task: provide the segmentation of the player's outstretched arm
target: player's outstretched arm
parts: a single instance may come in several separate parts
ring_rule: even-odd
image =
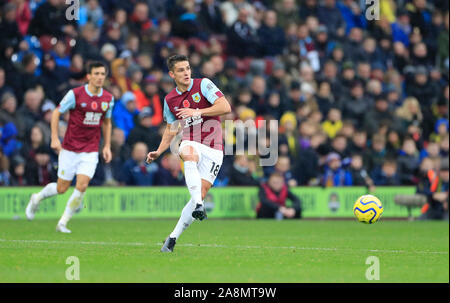
[[[178,127],[175,131],[173,124],[168,123],[162,137],[162,139],[158,148],[156,151],[152,151],[148,153],[146,161],[148,163],[150,163],[154,161],[163,153],[169,148],[171,142],[178,132]]]
[[[55,150],[55,151],[58,155],[59,153],[62,148],[61,143],[59,139],[58,133],[58,129],[60,117],[61,114],[58,108],[57,108],[53,110],[53,111],[51,119],[51,148]]]

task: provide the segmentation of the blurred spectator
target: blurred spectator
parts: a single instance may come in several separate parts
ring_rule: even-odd
[[[323,122],[322,123],[322,127],[324,131],[328,136],[331,139],[335,137],[337,133],[342,129],[343,123],[341,119],[341,113],[339,109],[335,108],[331,108],[328,113],[327,117],[329,118]]]
[[[103,55],[103,52],[101,52],[98,43],[100,33],[100,29],[96,28],[92,22],[88,22],[83,25],[80,36],[73,50],[73,54],[79,54],[86,60],[102,60],[101,55]],[[113,61],[105,58],[107,62]],[[116,53],[114,49],[114,58]]]
[[[65,83],[69,80],[70,74],[68,67],[66,66],[57,65],[54,58],[49,54],[45,54],[43,60],[43,64],[42,73],[40,77],[40,82],[43,86],[46,95],[48,99],[53,100],[53,102],[58,103],[63,97],[63,92],[65,89]]]
[[[397,109],[395,114],[402,124],[403,131],[406,131],[406,128],[411,124],[420,125],[422,121],[423,117],[419,102],[415,97],[409,97],[404,100],[403,105]]]
[[[135,119],[139,113],[139,111],[137,108],[135,95],[132,92],[128,91],[122,95],[121,99],[116,102],[113,111],[113,120],[116,126],[124,131],[125,137],[126,139],[130,132],[135,126]]]
[[[382,123],[382,122],[386,122],[389,127],[397,130],[401,129],[401,124],[397,122],[390,110],[389,105],[384,95],[381,95],[375,98],[375,107],[366,113],[364,120],[364,128],[368,133],[370,135],[377,133]]]
[[[355,27],[364,28],[367,26],[367,22],[365,18],[364,13],[361,9],[358,1],[352,0],[343,0],[345,1],[338,2],[337,5],[341,13],[343,20],[345,24],[345,34],[349,33],[351,29]]]
[[[155,179],[155,185],[168,186],[181,186],[185,185],[184,175],[181,169],[181,162],[178,156],[171,153],[167,153],[162,159],[159,167],[157,172],[158,178]]]
[[[399,175],[398,168],[396,161],[392,159],[386,159],[383,163],[381,167],[375,169],[371,176],[373,180],[375,185],[380,186],[396,186],[401,185],[401,179]]]
[[[14,93],[13,89],[6,84],[5,79],[5,71],[0,65],[0,100],[2,100],[3,96],[5,93],[9,93],[14,94]]]
[[[259,194],[258,196],[260,201],[256,208],[257,218],[270,218],[279,220],[284,219],[291,219],[295,218],[300,219],[302,210],[300,199],[291,192],[286,184],[283,176],[279,173],[272,173],[267,182],[262,184],[259,189]],[[289,198],[291,202],[291,207],[288,207],[286,202]]]
[[[273,172],[276,172],[280,174],[285,177],[285,182],[289,187],[293,187],[297,186],[297,182],[295,178],[292,171],[290,158],[286,156],[279,156],[274,168]]]
[[[300,18],[299,14],[299,10],[295,0],[284,0],[280,1],[277,1],[277,3],[275,3],[275,10],[277,14],[278,25],[282,28],[285,29],[287,28],[288,24],[297,23],[299,23],[298,22]]]
[[[3,150],[0,146],[0,185],[3,186],[8,186],[10,185],[11,177],[9,171],[9,159],[3,154]]]
[[[347,158],[349,155],[347,139],[343,134],[338,134],[338,135],[334,137],[331,141],[331,150],[339,155],[346,164],[347,164],[348,160]]]
[[[436,170],[430,168],[422,170],[421,181],[417,187],[417,193],[426,195],[427,199],[427,202],[422,209],[422,214],[418,219],[427,220],[433,219],[435,220],[444,219],[448,220],[449,187],[449,166],[448,159],[444,159],[441,164],[440,169]]]
[[[3,124],[10,122],[16,125],[18,124],[17,119],[17,115],[16,111],[17,105],[17,100],[13,93],[9,92],[5,92],[7,93],[3,94],[0,100],[0,123]]]
[[[283,29],[277,25],[277,16],[274,10],[269,10],[265,12],[264,18],[264,22],[258,30],[259,41],[262,47],[261,51],[261,55],[265,57],[273,57],[279,55],[281,55],[285,46],[285,38]]]
[[[351,154],[363,154],[367,149],[367,133],[363,130],[356,130],[353,137],[352,136],[351,141],[349,144],[349,150]]]
[[[352,185],[357,186],[365,186],[369,188],[369,191],[373,191],[375,189],[373,181],[366,170],[363,165],[363,158],[361,154],[353,154],[351,160],[350,167],[350,171],[352,178]]]
[[[79,12],[79,16],[78,25],[83,26],[88,22],[92,23],[94,25],[98,28],[102,26],[104,22],[104,17],[102,8],[99,4],[99,0],[86,0],[85,4],[80,6]]]
[[[238,186],[255,186],[259,184],[258,180],[253,177],[249,169],[249,163],[248,159],[246,155],[236,155],[231,171],[229,185]]]
[[[2,45],[7,44],[5,43],[10,42],[13,46],[18,47],[20,42],[23,40],[23,35],[20,31],[18,25],[16,21],[16,15],[17,7],[15,3],[9,2],[4,5],[2,12],[2,21],[0,24],[0,31],[3,33],[0,37],[0,41]]]
[[[30,89],[25,92],[23,104],[17,111],[19,138],[22,139],[28,134],[33,126],[39,121],[41,117],[40,112],[42,99],[41,101],[39,93],[37,90]]]
[[[414,185],[418,183],[417,176],[418,171],[419,167],[419,157],[417,149],[414,141],[410,138],[406,138],[403,142],[402,149],[400,150],[400,154],[397,160],[398,164],[400,178],[401,184],[410,185]]]
[[[449,133],[449,124],[448,119],[442,118],[440,119],[438,119],[435,124],[434,131],[430,136],[430,138],[432,141],[439,142]]]
[[[243,8],[239,10],[238,19],[232,26],[228,28],[227,33],[227,54],[231,56],[236,56],[240,58],[251,56],[258,56],[260,52],[260,47],[257,34],[255,29],[250,26],[248,22],[248,18],[249,12]]]
[[[364,164],[370,173],[371,171],[377,168],[380,168],[386,156],[386,141],[385,137],[379,134],[375,134],[372,138],[371,143],[371,148],[366,151],[363,156],[364,158]]]
[[[36,151],[42,146],[46,146],[45,143],[45,138],[42,130],[39,126],[35,125],[31,130],[29,136],[22,147],[21,148],[20,153],[23,158],[27,161],[33,161],[36,155]]]
[[[442,30],[439,35],[437,43],[438,43],[438,51],[439,67],[444,70],[449,68],[449,11],[447,10],[444,17],[444,22],[445,30]]]
[[[122,171],[122,175],[120,179],[121,182],[126,185],[141,186],[148,186],[154,184],[155,175],[157,172],[158,168],[156,163],[154,163],[147,165],[145,161],[147,156],[148,150],[147,145],[142,142],[138,142],[133,145],[133,149],[131,154],[131,158],[126,161],[123,165]]]
[[[10,172],[10,185],[13,186],[24,186],[28,185],[28,181],[25,177],[25,160],[22,156],[18,155],[15,155],[12,159],[11,163]]]
[[[341,11],[337,8],[336,4],[336,0],[325,0],[323,5],[318,7],[317,15],[319,19],[320,23],[324,24],[327,28],[331,35],[334,39],[338,39],[344,36],[345,32],[345,22],[341,15]]]
[[[412,27],[410,23],[410,18],[408,12],[404,9],[400,9],[397,14],[397,21],[391,24],[392,30],[393,42],[401,42],[406,47],[408,47],[410,42],[409,37],[412,31]]]
[[[367,112],[369,108],[369,101],[364,96],[364,90],[363,85],[361,81],[355,80],[351,87],[350,98],[347,100],[345,96],[340,102],[343,104],[342,109],[342,113],[345,118],[350,119],[355,123],[356,127],[361,127],[364,121],[364,117]]]
[[[218,1],[214,0],[203,0],[200,6],[199,18],[202,25],[202,31],[204,31],[208,34],[224,34],[226,26],[222,18],[222,15]]]
[[[318,16],[319,9],[317,0],[305,0],[300,7],[299,15],[301,20],[306,20],[307,17],[312,16]]]
[[[44,35],[48,35],[56,37],[61,37],[66,34],[75,36],[76,26],[76,20],[67,20],[65,12],[66,10],[65,3],[59,0],[48,0],[37,8],[32,19],[29,27],[30,31],[30,34],[40,37]]]
[[[34,89],[39,83],[39,79],[36,75],[36,70],[38,66],[39,60],[34,53],[28,53],[24,55],[22,62],[22,68],[19,74],[19,81],[14,84],[15,93],[19,100],[19,104],[21,104],[24,97],[24,93],[30,89]]]
[[[390,129],[387,134],[386,145],[386,155],[389,157],[396,158],[399,154],[400,149],[401,151],[402,145],[400,135],[396,130],[392,129]]]
[[[136,98],[136,105],[138,110],[142,110],[143,108],[147,107],[151,108],[153,113],[152,120],[152,126],[157,127],[161,124],[163,120],[162,107],[162,102],[158,93],[158,85],[157,81],[155,77],[150,75],[146,77],[143,81],[143,90],[138,89],[134,91]]]
[[[333,152],[328,155],[326,159],[326,165],[323,174],[321,178],[321,185],[325,187],[338,186],[352,186],[352,174],[346,169],[342,167],[341,156],[338,154]]]
[[[57,178],[57,172],[54,164],[51,160],[51,151],[49,147],[44,145],[40,145],[34,152],[34,158],[28,158],[26,163],[25,170],[25,175],[27,180],[27,184],[30,184],[44,186],[52,182],[56,182]]]
[[[172,34],[177,37],[188,39],[193,37],[202,38],[206,38],[201,36],[202,32],[200,31],[201,27],[201,22],[198,17],[196,7],[195,0],[186,0],[182,1],[178,1],[174,10],[175,14],[171,20],[172,22]]]
[[[41,109],[42,116],[42,120],[38,121],[35,126],[37,126],[42,130],[44,137],[44,144],[46,145],[50,145],[51,133],[51,120],[53,111],[55,107],[54,103],[49,100],[46,100],[42,106]]]
[[[152,123],[152,118],[153,114],[151,109],[147,107],[142,109],[137,118],[138,121],[135,127],[130,132],[126,142],[131,146],[138,142],[144,142],[147,146],[149,150],[156,150],[161,140],[161,136],[158,131],[153,128]]]

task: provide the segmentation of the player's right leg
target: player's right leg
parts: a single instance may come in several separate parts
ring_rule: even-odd
[[[181,143],[179,153],[180,157],[184,162],[185,181],[191,196],[191,198],[182,210],[181,216],[174,229],[167,239],[165,241],[161,249],[161,252],[172,252],[176,243],[177,239],[186,228],[191,225],[194,220],[192,214],[197,205],[203,205],[202,196],[202,181],[197,167],[200,157],[196,149],[191,145]]]
[[[26,209],[25,213],[28,220],[33,220],[35,216],[35,212],[36,212],[41,201],[45,199],[56,195],[65,193],[70,186],[71,181],[69,181],[58,178],[57,182],[53,182],[48,184],[39,192],[31,195],[31,197]]]
[[[73,155],[75,153],[62,149],[58,156],[58,178],[57,183],[53,182],[48,184],[38,193],[32,194],[29,202],[25,212],[28,220],[34,219],[35,213],[41,201],[45,199],[56,195],[65,193],[70,186],[71,182],[75,175],[77,161],[74,160]]]

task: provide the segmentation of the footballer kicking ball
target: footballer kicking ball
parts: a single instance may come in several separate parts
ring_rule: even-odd
[[[353,208],[353,212],[359,222],[370,224],[377,222],[381,216],[383,212],[383,207],[381,201],[376,197],[372,195],[364,195],[359,197],[355,203]]]

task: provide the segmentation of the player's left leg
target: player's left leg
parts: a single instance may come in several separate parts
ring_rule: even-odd
[[[174,229],[167,239],[166,239],[164,244],[162,248],[161,247],[161,252],[173,252],[174,247],[176,243],[176,241],[179,237],[195,220],[193,213],[197,205],[193,203],[191,198],[185,206],[182,211],[181,216]],[[212,185],[211,183],[204,179],[201,179],[201,196],[203,200],[208,192]]]
[[[76,186],[72,194],[69,199],[64,213],[59,221],[57,226],[57,230],[65,233],[69,233],[71,232],[66,226],[68,222],[82,203],[85,193],[90,181],[95,173],[98,161],[98,152],[83,152],[78,154],[79,160],[76,170],[77,179]]]
[[[91,178],[89,176],[78,174],[77,179],[76,186],[72,194],[69,199],[64,212],[62,216],[57,225],[57,231],[65,233],[70,233],[71,231],[66,227],[68,222],[72,217],[75,213],[77,209],[81,206],[85,193]]]

